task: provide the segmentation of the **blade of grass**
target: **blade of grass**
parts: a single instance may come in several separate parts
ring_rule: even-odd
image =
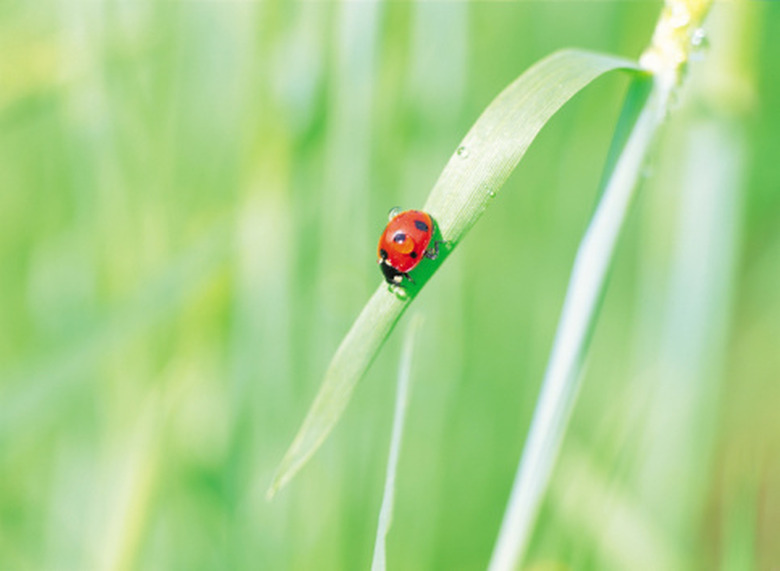
[[[610,70],[624,70],[640,73],[638,65],[625,59],[579,50],[564,50],[550,55],[530,68],[504,90],[485,110],[463,140],[442,172],[424,207],[437,223],[437,231],[444,243],[437,260],[428,260],[415,269],[415,283],[408,286],[404,297],[391,293],[383,283],[373,294],[337,350],[327,370],[319,392],[293,442],[281,462],[267,494],[269,499],[290,480],[322,443],[343,412],[355,387],[405,309],[474,224],[500,189],[541,129],[558,109],[589,83]]]
[[[628,93],[620,123],[634,123],[627,140],[623,141],[625,130],[619,126],[612,147],[621,150],[618,156],[612,151],[606,166],[608,175],[603,183],[602,198],[578,249],[556,335],[526,444],[516,474],[510,497],[489,567],[493,571],[513,570],[521,562],[530,539],[534,522],[554,464],[579,387],[583,364],[606,283],[616,243],[636,186],[640,171],[651,142],[669,110],[670,95],[682,80],[682,71],[694,44],[693,38],[709,7],[711,0],[667,0],[658,22],[650,46],[641,57],[642,67],[652,73],[652,88],[647,96],[644,78],[637,79]]]
[[[646,79],[636,81],[628,93],[620,123],[635,123],[624,145],[621,139],[625,129],[619,125],[613,145],[623,149],[605,183],[601,200],[578,249],[556,335],[528,437],[518,469],[507,508],[489,568],[494,571],[514,569],[522,559],[567,423],[579,386],[583,361],[605,286],[617,239],[630,204],[642,164],[651,141],[664,117],[672,83],[655,80],[648,96]]]
[[[414,315],[407,328],[399,366],[398,384],[390,447],[383,498],[380,510],[372,566],[372,571],[384,571],[386,567],[386,538],[392,522],[396,473],[402,438],[411,376],[411,363],[416,335],[422,320],[419,315]]]

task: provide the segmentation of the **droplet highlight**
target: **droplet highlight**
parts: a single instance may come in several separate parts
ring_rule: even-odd
[[[699,61],[703,60],[709,47],[709,39],[704,28],[696,28],[691,35],[690,41],[692,48],[691,60],[695,61]]]

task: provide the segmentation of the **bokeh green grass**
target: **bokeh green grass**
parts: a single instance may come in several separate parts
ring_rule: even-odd
[[[395,336],[375,362],[334,434],[289,487],[270,504],[263,497],[275,467],[307,410],[334,349],[380,278],[373,259],[375,243],[390,206],[420,207],[455,145],[488,102],[523,70],[555,49],[572,46],[636,57],[648,42],[660,7],[654,3],[184,3],[10,2],[0,10],[0,568],[175,568],[352,569],[369,565],[381,498],[399,348]],[[744,139],[747,180],[737,195],[739,231],[721,344],[705,356],[711,366],[702,378],[671,377],[655,366],[666,335],[662,318],[674,251],[686,130],[702,109],[683,107],[660,145],[621,246],[569,435],[530,550],[528,564],[617,569],[642,553],[686,567],[766,567],[780,557],[775,539],[780,530],[780,425],[775,410],[780,398],[780,271],[779,68],[774,39],[780,31],[780,8],[773,3],[716,4],[708,57],[731,58],[724,97]],[[545,128],[497,201],[415,303],[425,316],[414,361],[414,386],[397,480],[394,523],[388,539],[388,564],[398,569],[483,568],[490,556],[543,372],[577,242],[588,220],[627,82],[616,76],[602,80],[581,94]],[[673,410],[679,432],[670,431],[664,410]],[[693,384],[705,398],[689,402]]]

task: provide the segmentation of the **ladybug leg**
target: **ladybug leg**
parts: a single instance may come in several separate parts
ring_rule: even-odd
[[[424,252],[424,256],[429,259],[433,260],[437,258],[439,253],[439,244],[445,241],[441,240],[435,240],[434,243],[433,249],[429,249]]]
[[[415,284],[415,282],[411,276],[410,277],[409,273],[403,273],[402,275],[410,282],[413,284]]]

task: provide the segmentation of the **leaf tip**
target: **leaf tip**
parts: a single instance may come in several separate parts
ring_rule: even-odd
[[[297,467],[290,468],[288,458],[289,452],[279,465],[267,490],[265,495],[266,501],[272,501],[275,496],[288,482],[297,470]]]

